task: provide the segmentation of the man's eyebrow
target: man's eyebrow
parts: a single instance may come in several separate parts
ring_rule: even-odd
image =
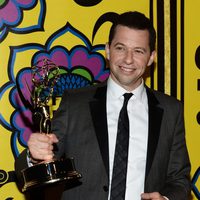
[[[113,45],[115,46],[120,45],[125,46],[123,43],[117,42],[117,43]]]
[[[138,50],[136,49],[144,51],[145,53],[147,51],[146,48],[142,47],[137,46],[139,47],[135,46],[137,47],[132,48],[134,49]],[[126,46],[126,45],[120,42],[116,42],[118,43],[114,44],[114,47],[118,46],[116,45]]]
[[[143,47],[137,46],[132,49],[138,50],[136,49],[141,50],[143,50],[141,51],[147,52],[147,49]],[[119,46],[117,45],[126,46],[124,43],[118,42],[114,44],[114,47]]]

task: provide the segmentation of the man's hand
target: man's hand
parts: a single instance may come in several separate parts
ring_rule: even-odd
[[[142,200],[167,200],[167,198],[161,195],[161,194],[157,192],[154,192],[150,193],[145,193],[141,194],[141,196]]]
[[[53,144],[58,142],[58,140],[55,134],[50,134],[36,133],[32,133],[30,137],[27,144],[28,144],[28,148],[30,152],[31,158],[34,160],[48,161],[52,159],[53,159],[54,154],[53,151]]]

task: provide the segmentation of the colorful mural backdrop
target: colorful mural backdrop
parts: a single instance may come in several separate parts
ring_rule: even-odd
[[[135,10],[142,12],[152,20],[157,30],[158,34],[157,47],[158,53],[156,61],[147,75],[146,83],[152,88],[156,89],[176,97],[184,103],[185,112],[186,132],[187,142],[192,165],[191,177],[192,185],[192,199],[200,199],[200,158],[199,160],[200,123],[200,29],[195,20],[200,19],[200,0],[176,0],[178,1],[162,0],[95,0],[91,1],[85,0],[62,0],[58,1],[46,0],[0,0],[0,7],[0,99],[0,119],[1,123],[0,130],[0,200],[9,200],[13,199],[20,200],[27,198],[17,189],[14,168],[14,160],[27,145],[27,141],[34,128],[32,120],[31,103],[32,103],[30,90],[32,89],[31,72],[30,67],[39,61],[45,59],[50,60],[59,67],[59,78],[54,87],[53,97],[55,97],[51,103],[52,113],[56,110],[59,104],[62,94],[65,89],[84,87],[104,81],[109,76],[109,71],[105,58],[104,50],[108,35],[108,31],[112,23],[113,18],[118,14],[124,11]]]

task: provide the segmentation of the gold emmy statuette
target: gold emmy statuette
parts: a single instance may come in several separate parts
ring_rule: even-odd
[[[53,63],[49,59],[45,59],[38,62],[33,66],[31,68],[33,88],[32,93],[29,87],[31,95],[33,104],[33,119],[34,125],[36,125],[41,133],[49,134],[51,130],[51,124],[49,108],[48,103],[53,94],[54,87],[59,77],[59,68]],[[39,187],[46,186],[49,184],[57,183],[65,181],[73,180],[81,178],[81,174],[76,171],[73,158],[65,158],[61,159],[54,159],[48,162],[42,162],[22,170],[22,174],[24,179],[24,185],[22,189],[23,192]]]

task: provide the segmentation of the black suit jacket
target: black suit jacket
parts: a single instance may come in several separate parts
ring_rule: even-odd
[[[62,200],[95,200],[108,200],[109,170],[108,135],[106,109],[106,94],[107,86],[105,82],[91,87],[65,91],[59,108],[55,114],[52,123],[52,131],[59,137],[58,150],[55,155],[59,157],[64,154],[68,157],[74,157],[77,170],[83,175],[78,185],[67,189],[63,192]],[[149,127],[145,184],[145,192],[153,192],[157,191],[171,200],[187,200],[190,190],[190,182],[189,178],[190,168],[190,164],[185,139],[185,134],[183,114],[182,104],[174,98],[150,89],[146,86],[148,100],[149,116]],[[18,161],[16,161],[16,170],[18,173],[21,168]],[[22,164],[23,158],[19,158]]]

